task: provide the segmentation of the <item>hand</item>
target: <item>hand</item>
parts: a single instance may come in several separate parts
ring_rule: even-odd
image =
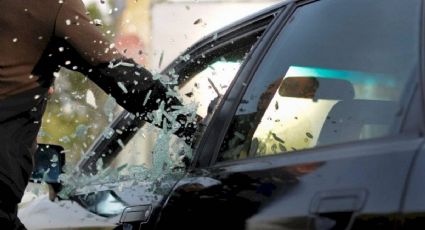
[[[53,86],[49,87],[48,91],[48,95],[52,95],[54,92],[55,91]]]

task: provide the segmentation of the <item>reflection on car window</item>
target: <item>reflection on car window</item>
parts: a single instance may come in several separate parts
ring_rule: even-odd
[[[369,98],[381,92],[378,91],[389,92],[395,92],[390,90],[385,91],[386,81],[380,82],[379,86],[372,87],[367,81],[372,80],[379,81],[379,77],[364,73],[357,73],[346,71],[333,71],[314,68],[298,67],[290,67],[270,101],[252,137],[253,143],[250,147],[249,152],[255,155],[266,155],[315,147],[315,146],[383,136],[388,133],[392,120],[385,115],[395,114],[397,106],[392,100],[377,100],[378,97]],[[380,107],[378,113],[369,113]],[[319,76],[322,71],[329,75]],[[357,94],[354,92],[364,92]],[[364,88],[369,85],[368,89]]]
[[[372,1],[361,0],[357,1],[325,1],[315,2],[298,8],[292,16],[290,22],[278,36],[255,75],[240,103],[220,150],[218,161],[233,160],[288,152],[334,144],[388,136],[397,133],[404,105],[408,100],[413,83],[410,79],[417,71],[419,52],[418,42],[419,30],[419,10],[415,7],[418,2],[412,1],[406,4],[393,0],[382,0]],[[397,19],[392,18],[393,13],[401,16]]]

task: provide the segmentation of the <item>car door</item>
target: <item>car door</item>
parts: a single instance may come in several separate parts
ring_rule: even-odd
[[[406,188],[403,201],[401,208],[400,225],[399,223],[400,229],[408,229],[410,230],[423,229],[425,225],[425,200],[423,195],[425,191],[423,180],[424,171],[425,167],[425,149],[422,147],[418,152],[412,165],[409,179],[406,183]]]
[[[420,50],[419,39],[420,29],[421,1],[373,0],[323,0],[319,1],[297,1],[281,14],[238,76],[237,80],[212,120],[196,153],[195,161],[189,173],[177,184],[163,208],[157,227],[161,229],[179,228],[192,229],[395,229],[409,169],[415,156],[423,141],[419,134],[419,118],[411,115],[419,113],[421,109],[417,84],[419,77]]]
[[[169,164],[174,156],[179,156],[181,148],[176,136],[170,135],[170,141],[165,143],[157,141],[163,134],[158,127],[139,121],[131,114],[124,111],[105,131],[99,138],[80,163],[77,174],[72,178],[83,178],[72,184],[79,191],[77,196],[70,197],[88,210],[98,215],[112,219],[123,212],[120,222],[123,226],[130,226],[148,228],[156,221],[156,207],[164,195],[168,193],[168,187],[163,185],[175,183],[181,176],[185,169],[181,164]],[[196,104],[196,114],[201,119],[193,145],[198,145],[197,141],[209,123],[211,115],[232,83],[237,72],[253,48],[277,13],[284,5],[279,4],[235,23],[212,34],[191,47],[162,72],[162,77],[176,80],[175,93],[178,93],[187,109],[192,108],[191,104]],[[112,181],[121,184],[131,184],[131,186],[116,186],[99,192],[100,184]],[[191,161],[190,153],[185,152],[184,162]],[[167,144],[166,151],[156,152],[158,146],[162,147]],[[149,215],[145,216],[145,211],[149,211]],[[80,183],[86,181],[91,184]],[[115,173],[120,173],[117,178]]]

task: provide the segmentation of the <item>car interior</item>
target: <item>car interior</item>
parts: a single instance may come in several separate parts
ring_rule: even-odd
[[[381,76],[372,73],[344,70],[327,69],[312,67],[291,66],[283,76],[274,82],[258,97],[256,112],[239,115],[239,121],[233,130],[237,130],[227,143],[227,150],[223,152],[220,160],[227,160],[283,153],[316,147],[384,136],[392,131],[394,121],[397,115],[399,106],[397,102],[379,94],[386,89],[377,83]]]

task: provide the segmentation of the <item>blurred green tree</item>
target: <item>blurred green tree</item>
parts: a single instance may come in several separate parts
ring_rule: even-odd
[[[63,146],[66,151],[66,157],[67,167],[73,167],[80,160],[81,156],[91,145],[102,132],[107,125],[120,109],[102,90],[80,73],[73,71],[62,69],[59,73],[55,81],[54,87],[55,91],[49,98],[47,108],[43,118],[42,125],[38,138],[39,143],[57,144]],[[111,40],[113,40],[115,25],[105,23],[107,16],[103,15],[95,3],[87,5],[88,13],[92,19],[99,19],[103,21],[103,25],[99,27],[103,34]],[[112,4],[108,6],[113,10],[113,2],[104,4]]]

